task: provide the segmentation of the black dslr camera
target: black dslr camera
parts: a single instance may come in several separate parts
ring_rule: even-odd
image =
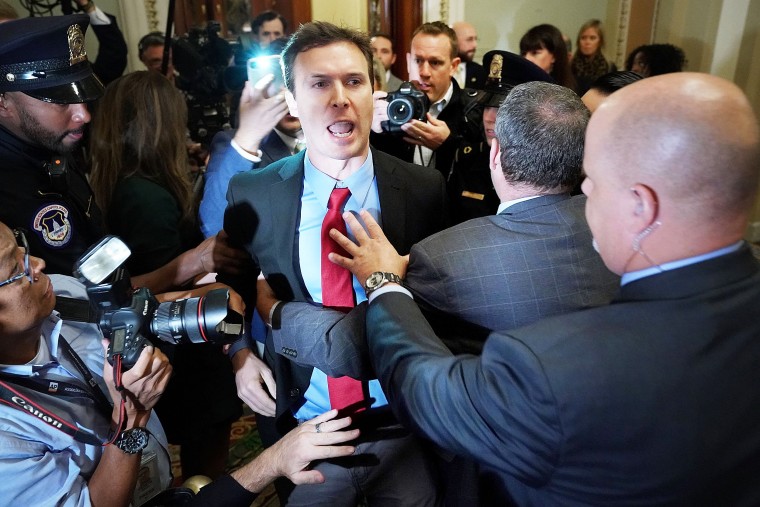
[[[430,106],[430,102],[426,94],[415,87],[412,83],[407,81],[403,83],[397,91],[388,93],[386,99],[389,103],[387,110],[388,120],[381,122],[381,128],[386,132],[397,134],[404,134],[400,126],[414,119],[421,121],[426,121],[426,114]]]
[[[148,288],[132,289],[129,275],[122,265],[132,252],[118,237],[108,236],[89,249],[75,264],[74,276],[85,284],[91,305],[97,316],[97,322],[105,338],[109,340],[108,359],[113,365],[113,357],[121,354],[123,371],[132,368],[148,340],[158,339],[172,344],[213,342],[224,344],[234,342],[242,336],[244,326],[243,316],[228,307],[229,291],[225,289],[216,289],[203,296],[168,302],[159,303]]]

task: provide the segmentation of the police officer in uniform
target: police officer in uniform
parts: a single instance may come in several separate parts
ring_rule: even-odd
[[[0,201],[0,220],[11,227],[25,229],[32,254],[45,259],[48,272],[70,274],[74,262],[87,248],[104,235],[101,215],[82,170],[73,163],[71,153],[78,145],[90,116],[86,103],[97,99],[103,93],[103,85],[93,73],[85,51],[84,35],[90,20],[85,14],[59,17],[26,18],[4,23],[0,35]]]
[[[506,51],[494,50],[485,54],[483,60],[484,66],[489,72],[484,88],[475,99],[479,107],[467,112],[473,118],[479,118],[482,113],[482,138],[476,142],[464,141],[457,150],[448,177],[447,186],[450,196],[452,223],[460,223],[473,218],[496,214],[500,202],[491,180],[489,165],[490,144],[495,135],[494,129],[497,110],[512,88],[519,84],[531,81],[553,82],[551,76],[531,62],[520,56]]]
[[[71,274],[74,263],[93,243],[101,239],[104,233],[103,220],[81,166],[75,163],[72,155],[81,142],[86,125],[91,119],[87,104],[102,95],[104,87],[94,74],[85,52],[84,35],[89,23],[88,15],[78,15],[26,18],[4,22],[0,34],[0,201],[0,220],[12,228],[24,228],[32,255],[45,259],[49,273]],[[244,252],[230,248],[223,237],[212,237],[152,272],[132,278],[134,286],[145,286],[157,293],[185,285],[195,277],[220,268],[235,270],[246,256]]]

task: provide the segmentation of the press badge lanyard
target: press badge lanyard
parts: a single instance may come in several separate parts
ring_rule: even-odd
[[[62,336],[58,343],[62,353],[67,356],[84,378],[85,382],[91,389],[83,389],[79,386],[69,382],[14,376],[0,373],[0,376],[10,381],[10,383],[0,380],[0,402],[28,413],[55,428],[71,436],[80,442],[88,444],[101,446],[105,443],[92,435],[82,431],[75,426],[59,417],[36,402],[31,400],[18,390],[14,388],[13,384],[31,389],[41,393],[54,396],[75,397],[87,397],[93,400],[101,413],[109,419],[112,409],[111,404],[82,360]]]

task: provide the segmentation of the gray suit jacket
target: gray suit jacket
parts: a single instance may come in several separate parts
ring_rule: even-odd
[[[499,215],[475,219],[450,228],[421,241],[412,247],[405,284],[415,296],[415,300],[428,311],[427,317],[454,352],[479,353],[488,331],[510,329],[532,323],[542,318],[609,303],[617,290],[620,279],[608,270],[592,246],[592,239],[584,214],[585,197],[562,194],[542,196],[515,204]],[[288,303],[282,309],[282,329],[273,333],[275,350],[295,353],[297,361],[314,365],[327,372],[374,379],[374,372],[369,365],[363,330],[365,306],[361,305],[345,316],[338,312],[322,312],[317,320],[313,315],[321,310],[309,305]],[[305,341],[299,331],[307,324],[323,337],[319,342]]]
[[[386,84],[386,91],[390,92],[394,92],[398,90],[403,82],[400,78],[391,73],[389,78]]]
[[[286,301],[311,301],[311,297],[301,275],[297,239],[303,187],[304,159],[306,151],[273,163],[263,169],[236,174],[230,182],[227,195],[228,206],[225,214],[224,229],[230,237],[230,243],[245,249],[251,255],[253,263],[245,277],[220,276],[218,280],[231,286],[243,296],[248,308],[255,308],[255,280],[259,272],[264,272],[270,285],[279,299]],[[444,228],[447,219],[445,181],[436,171],[409,164],[381,152],[372,151],[383,223],[386,227],[386,236],[399,251],[408,252],[412,245],[421,239]],[[284,433],[293,423],[291,409],[297,407],[309,385],[313,364],[293,364],[297,357],[280,348],[272,350],[271,343],[267,343],[266,361],[273,369],[277,383],[277,418],[284,421],[278,428]],[[306,343],[316,339],[311,331],[314,325],[310,322],[298,333]],[[237,157],[234,151],[221,154]]]
[[[760,338],[760,268],[746,247],[737,252],[630,282],[610,305],[546,319],[525,328],[491,335],[481,356],[452,356],[430,329],[415,304],[404,294],[382,294],[369,305],[367,330],[372,360],[387,397],[400,421],[446,449],[479,461],[498,480],[503,505],[508,497],[517,505],[760,505]]]

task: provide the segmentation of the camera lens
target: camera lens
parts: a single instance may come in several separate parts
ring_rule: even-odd
[[[228,310],[228,291],[224,289],[218,289],[209,292],[206,296],[192,298],[176,301],[161,303],[158,308],[155,317],[150,325],[152,333],[162,340],[171,343],[229,343],[236,340],[241,336],[243,329],[243,317],[236,312]]]
[[[407,123],[413,116],[413,106],[407,98],[396,98],[389,103],[387,110],[389,120],[397,124]]]

